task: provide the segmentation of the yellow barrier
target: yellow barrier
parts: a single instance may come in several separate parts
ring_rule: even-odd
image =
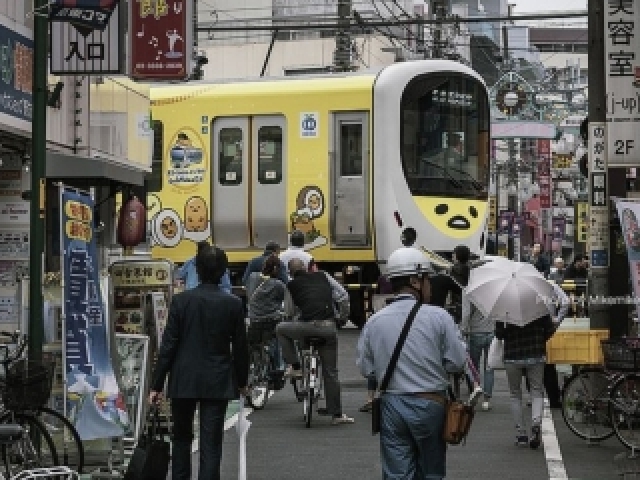
[[[572,365],[587,364],[594,365],[603,363],[603,356],[600,341],[605,340],[609,338],[609,330],[559,330],[554,335],[547,343],[547,363],[560,364],[568,364]]]

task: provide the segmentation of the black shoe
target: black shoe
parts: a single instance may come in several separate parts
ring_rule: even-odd
[[[529,445],[531,449],[536,449],[540,446],[541,440],[541,430],[540,426],[533,426],[532,429],[532,433],[529,441]]]

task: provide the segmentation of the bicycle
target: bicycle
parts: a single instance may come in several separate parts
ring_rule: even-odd
[[[326,338],[315,336],[308,336],[303,338],[302,347],[299,351],[301,358],[302,378],[292,378],[291,380],[297,400],[303,403],[303,416],[306,428],[310,428],[313,414],[313,406],[317,404],[319,399],[323,397],[323,389],[322,366],[318,348],[326,344]]]
[[[282,377],[283,372],[278,371],[269,352],[272,341],[275,337],[275,329],[278,323],[282,320],[283,316],[279,314],[259,317],[255,316],[250,318],[247,332],[249,347],[249,379],[250,393],[246,398],[249,405],[256,410],[260,410],[264,408],[269,397],[269,393],[274,390],[283,382]]]
[[[10,340],[14,348],[11,354],[9,344],[0,345],[0,350],[3,354],[0,364],[4,368],[5,378],[0,381],[0,389],[2,393],[2,405],[0,409],[0,426],[16,424],[23,426],[27,432],[23,444],[2,444],[0,451],[7,475],[11,477],[12,465],[22,464],[23,470],[35,467],[45,467],[47,459],[55,467],[60,466],[57,444],[62,447],[65,466],[74,468],[77,473],[82,473],[84,465],[84,449],[80,437],[72,423],[65,417],[55,410],[45,406],[50,397],[53,377],[53,362],[33,362],[22,358],[28,339],[19,332],[11,333],[0,331],[0,336]],[[34,431],[41,435],[49,451],[48,456],[37,450],[30,440]]]
[[[634,428],[640,427],[640,375],[635,372],[640,372],[640,339],[623,338],[619,340],[601,340],[605,366],[590,366],[582,367],[565,381],[563,388],[562,403],[562,416],[568,428],[577,436],[590,442],[599,442],[607,439],[615,434],[619,441],[626,447],[633,450],[640,449],[640,431],[634,436]],[[632,438],[627,439],[627,432]]]

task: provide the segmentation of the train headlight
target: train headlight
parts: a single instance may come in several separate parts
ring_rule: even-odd
[[[409,228],[404,229],[401,235],[401,242],[405,247],[409,247],[413,246],[417,239],[417,233],[415,229],[411,227],[407,227]]]

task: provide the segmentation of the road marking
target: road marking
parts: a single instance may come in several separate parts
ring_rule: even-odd
[[[550,480],[564,480],[568,479],[554,425],[548,399],[545,397],[541,427],[542,439]]]
[[[238,412],[237,412],[225,421],[224,428],[225,432],[226,431],[231,428],[237,423],[238,417]],[[246,413],[246,415],[248,415],[253,412],[252,408],[246,405],[245,405],[244,409]],[[271,390],[269,392],[269,398],[271,398],[275,392]]]

